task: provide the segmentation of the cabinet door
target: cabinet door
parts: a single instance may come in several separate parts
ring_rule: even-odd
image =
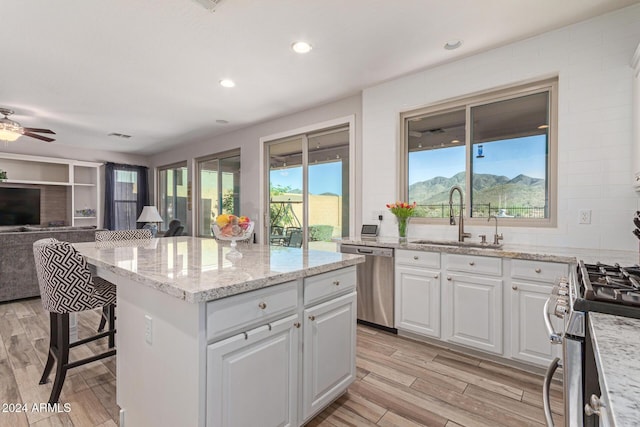
[[[327,405],[345,391],[348,386],[355,378],[356,311],[356,292],[348,294],[304,310],[303,382],[303,417],[305,421]]]
[[[297,395],[296,384],[297,372],[298,314],[280,320],[231,337],[225,340],[209,345],[207,351],[207,403],[206,410],[207,426],[251,427],[258,426],[296,426]]]
[[[511,345],[513,358],[543,366],[548,366],[555,357],[561,357],[562,349],[560,345],[551,345],[544,322],[543,313],[544,304],[551,294],[551,286],[517,281],[513,281],[511,288]],[[556,331],[560,329],[560,324],[555,324]]]
[[[433,337],[440,338],[440,272],[438,271],[417,268],[397,266],[395,276],[395,324],[396,328],[413,332]]]
[[[444,297],[445,339],[460,344],[497,354],[503,354],[503,324],[502,287],[503,281],[499,279],[448,273],[447,280],[443,283]]]

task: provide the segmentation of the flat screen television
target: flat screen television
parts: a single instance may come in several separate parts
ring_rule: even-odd
[[[40,225],[40,189],[26,188],[16,188],[0,187],[0,226],[13,225]]]

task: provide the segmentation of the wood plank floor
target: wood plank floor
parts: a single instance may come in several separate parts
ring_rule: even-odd
[[[439,347],[420,343],[359,325],[357,348],[357,379],[344,395],[310,422],[308,426],[498,426],[544,426],[542,403],[542,377]],[[38,385],[46,357],[48,342],[48,314],[43,310],[39,298],[0,304],[0,404],[9,403],[27,404],[27,412],[0,412],[0,427],[39,426],[67,426],[84,427],[117,425],[119,408],[115,402],[115,357],[70,370],[61,395],[61,404],[69,403],[70,411],[58,413],[32,411],[33,405],[48,401],[52,383]],[[100,320],[98,311],[79,315],[79,337],[89,336]],[[556,425],[562,425],[562,388],[555,383],[552,388],[552,401]],[[107,343],[91,343],[74,349],[76,359],[105,350]]]

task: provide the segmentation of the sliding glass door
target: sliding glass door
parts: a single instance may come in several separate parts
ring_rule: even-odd
[[[197,160],[198,176],[198,236],[212,237],[211,225],[214,218],[221,213],[240,215],[240,153],[238,149],[234,151],[211,156]]]
[[[267,143],[266,154],[268,165],[266,181],[268,186],[267,210],[269,218],[267,233],[268,242],[273,245],[302,246],[314,249],[336,250],[332,238],[349,236],[349,128],[341,127],[306,134]]]
[[[169,223],[174,219],[180,220],[182,225],[187,229],[187,187],[188,179],[187,166],[186,161],[178,164],[161,167],[158,172],[159,212],[164,221],[159,228],[162,230],[167,230]]]

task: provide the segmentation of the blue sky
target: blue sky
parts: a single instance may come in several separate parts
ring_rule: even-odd
[[[545,178],[546,148],[546,136],[541,135],[482,143],[484,158],[476,158],[478,144],[474,144],[473,163],[474,173],[502,175],[513,178],[520,174],[536,178]],[[417,152],[412,152],[409,159],[409,184],[427,180],[437,176],[449,178],[457,173],[465,170],[465,146],[458,146],[442,149],[428,150]]]
[[[320,194],[328,192],[342,196],[342,161],[327,163],[309,165],[309,192],[312,194]],[[302,189],[302,167],[295,167],[285,169],[273,170],[269,173],[272,186],[289,186],[293,189]]]

